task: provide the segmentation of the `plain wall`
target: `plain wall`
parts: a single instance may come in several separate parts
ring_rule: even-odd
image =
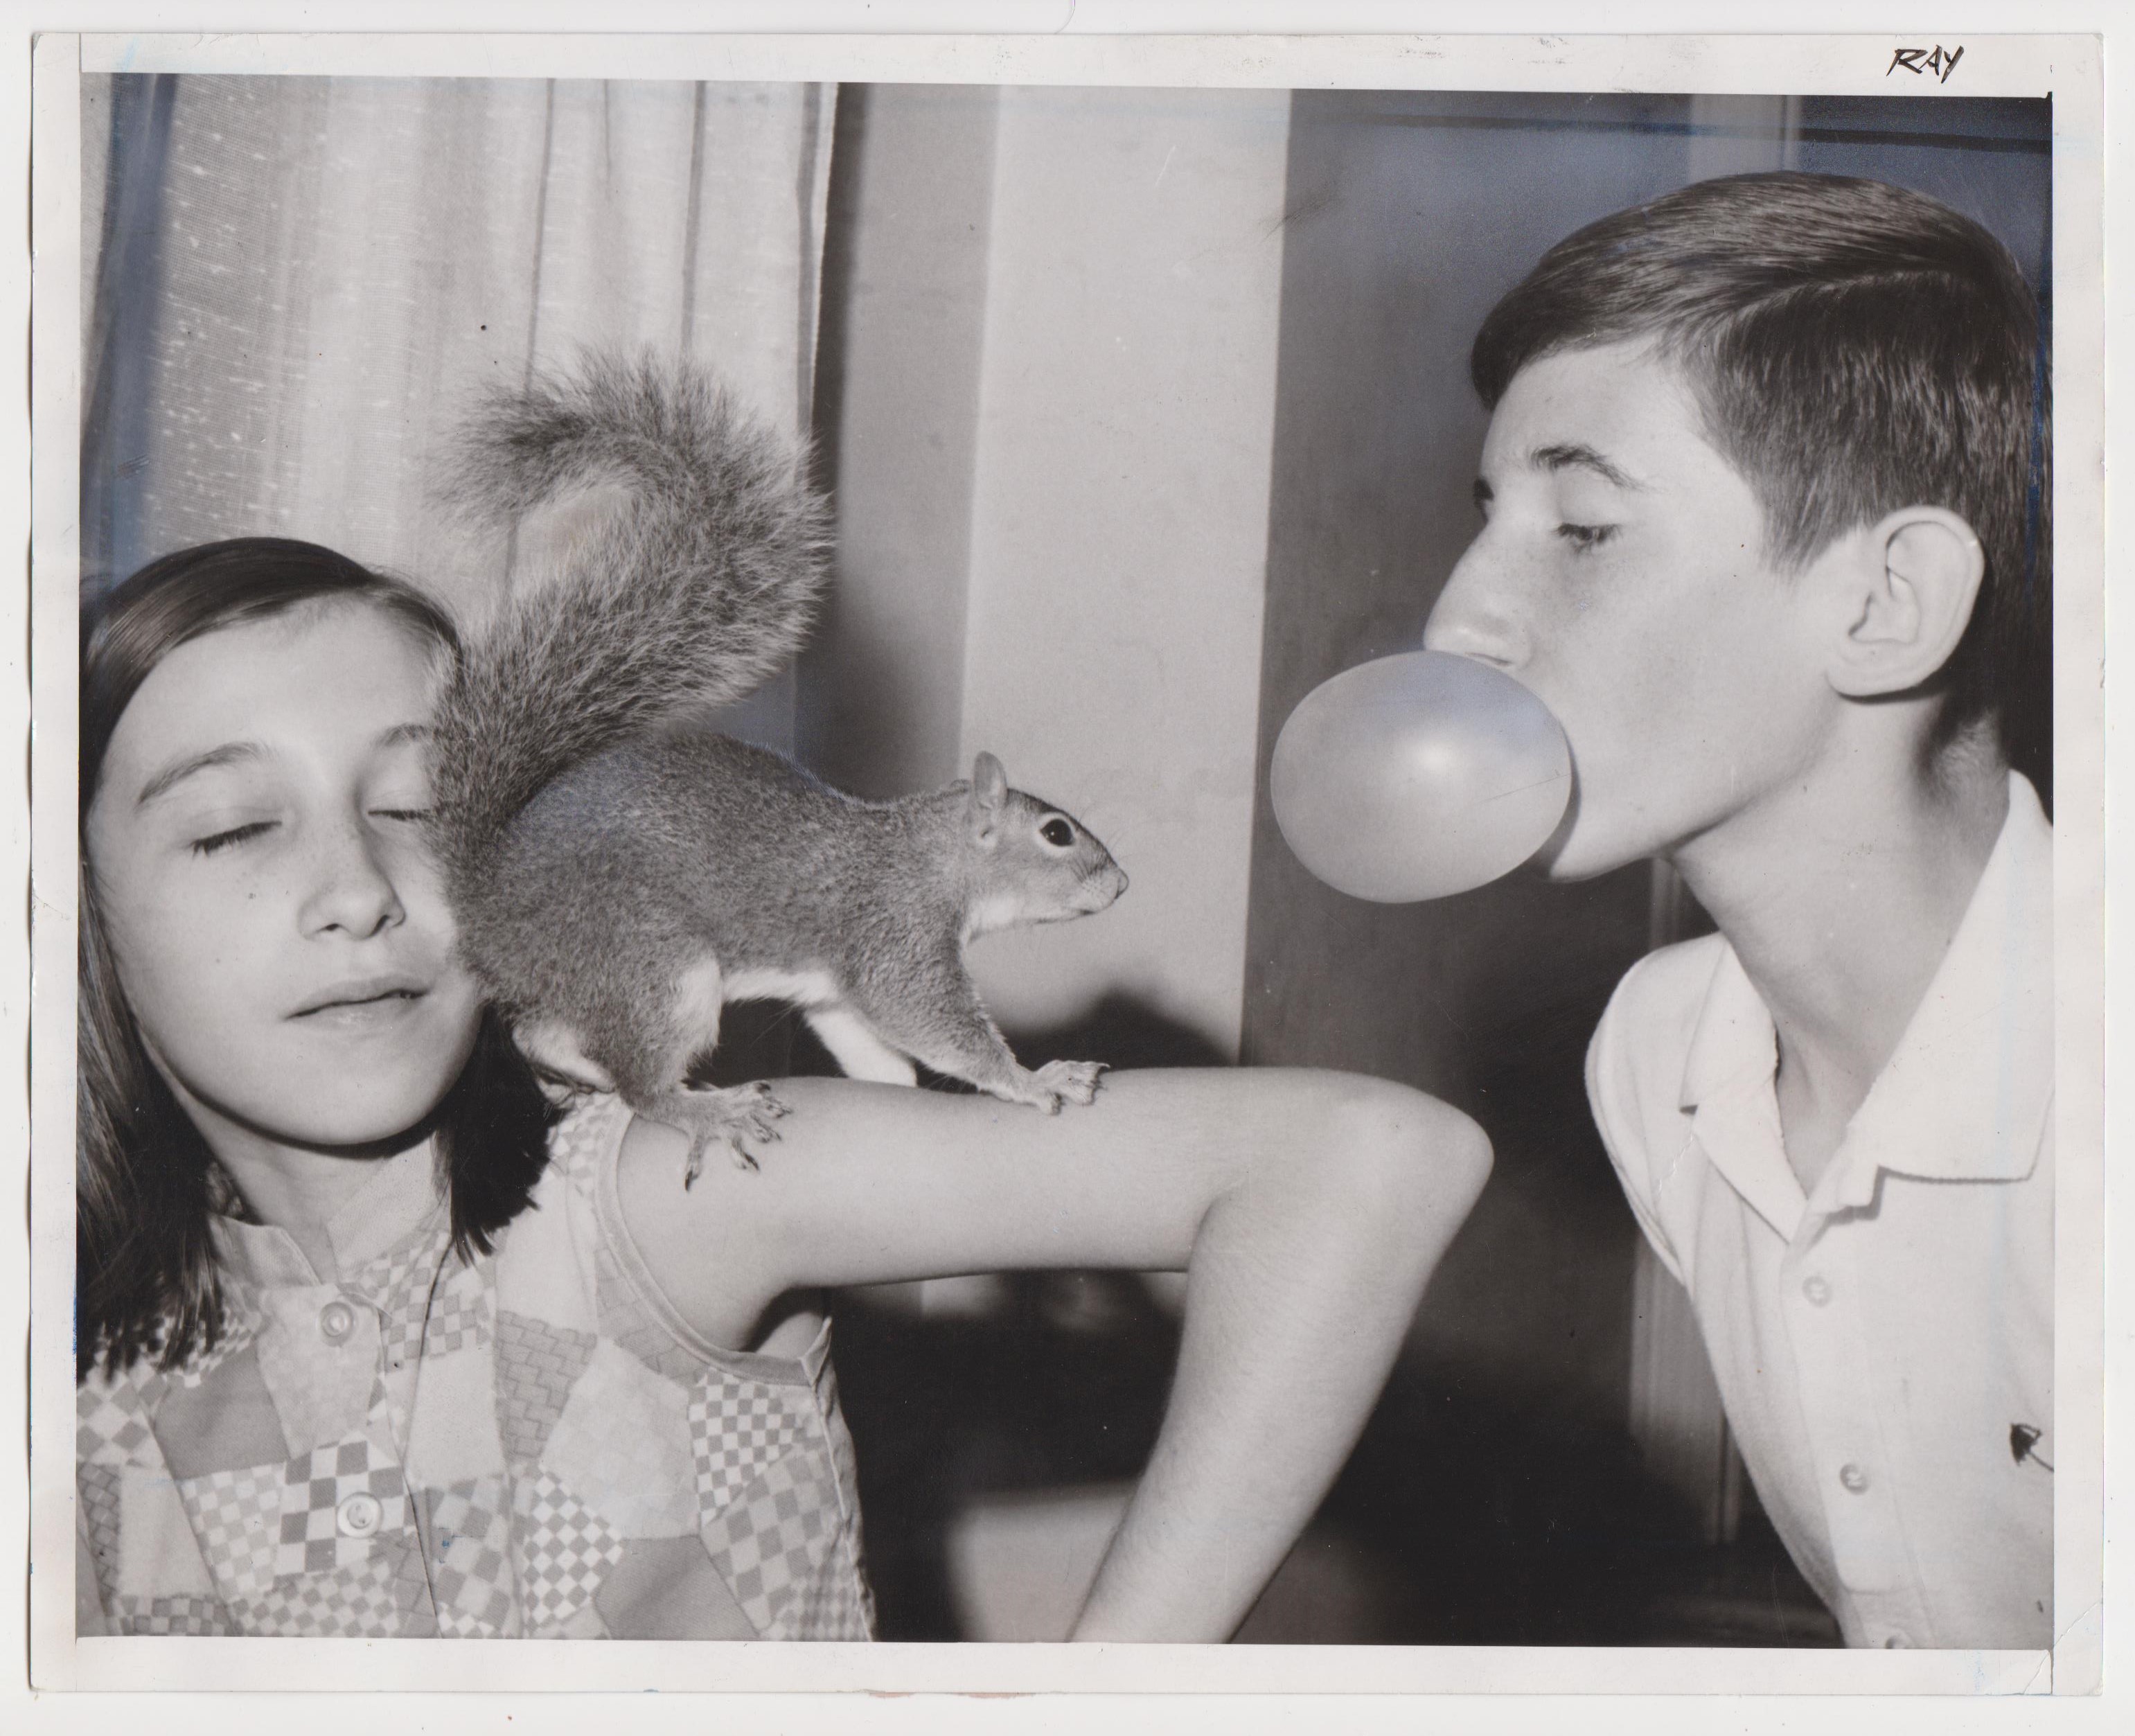
[[[838,505],[838,578],[830,617],[805,669],[800,741],[811,764],[860,794],[889,795],[966,776],[978,749],[999,754],[1014,782],[1070,810],[1105,840],[1131,877],[1126,897],[1097,919],[988,938],[971,955],[982,994],[1009,1033],[1112,1043],[1097,1058],[1230,1058],[1238,1042],[1249,869],[1289,109],[1287,92],[1075,91],[875,85],[841,101],[817,424]]]
[[[799,747],[802,757],[834,783],[859,795],[884,797],[944,784],[959,775],[965,629],[998,99],[995,90],[856,85],[840,91],[826,232],[823,306],[816,394],[819,471],[835,500],[837,573],[821,626],[802,662]]]
[[[983,993],[1009,1026],[1058,1026],[1086,1018],[1100,999],[1118,995],[1232,1056],[1238,1040],[1254,767],[1289,105],[1286,92],[1006,90],[997,154],[964,679],[964,750],[999,752],[1015,781],[1071,807],[1112,848],[1133,881],[1122,902],[1090,924],[1000,936],[974,955]]]

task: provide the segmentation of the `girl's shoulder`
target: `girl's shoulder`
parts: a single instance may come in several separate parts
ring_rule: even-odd
[[[598,1195],[598,1183],[603,1171],[612,1172],[632,1116],[627,1105],[614,1092],[577,1092],[567,1101],[563,1115],[549,1134],[548,1174],[592,1197]]]
[[[524,1207],[496,1238],[493,1259],[501,1305],[508,1311],[524,1312],[591,1331],[592,1297],[597,1283],[610,1277],[616,1264],[606,1231],[611,1216],[603,1206],[614,1190],[613,1178],[619,1148],[632,1118],[628,1108],[612,1093],[582,1093],[569,1099],[548,1138],[549,1160]]]
[[[585,1093],[572,1099],[549,1138],[550,1161],[530,1204],[500,1237],[496,1255],[496,1281],[501,1317],[515,1332],[527,1321],[590,1348],[597,1340],[613,1342],[664,1376],[686,1383],[706,1374],[775,1386],[812,1386],[827,1376],[828,1332],[821,1330],[798,1356],[737,1351],[705,1338],[675,1308],[628,1231],[617,1187],[617,1165],[633,1113],[614,1093]]]

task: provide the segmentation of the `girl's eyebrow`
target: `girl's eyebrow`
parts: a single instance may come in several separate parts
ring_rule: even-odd
[[[256,742],[242,742],[229,743],[167,764],[148,781],[136,800],[138,809],[167,794],[175,785],[196,772],[226,765],[257,761],[266,757],[266,751]],[[380,733],[374,741],[374,748],[382,749],[407,742],[427,739],[432,732],[427,723],[409,722],[395,726]]]
[[[256,761],[265,757],[264,749],[256,742],[242,742],[229,743],[170,762],[148,780],[137,799],[136,808],[143,807],[167,793],[175,785],[196,772],[225,765]]]

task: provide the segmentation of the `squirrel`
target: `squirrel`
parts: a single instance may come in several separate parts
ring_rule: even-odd
[[[911,1086],[917,1062],[1005,1100],[1052,1112],[1094,1099],[1102,1064],[1060,1061],[1024,1069],[981,1003],[963,961],[966,945],[990,930],[1093,914],[1114,902],[1128,882],[1104,846],[1071,815],[1008,784],[1000,761],[981,752],[969,782],[886,802],[850,796],[779,755],[692,724],[692,716],[744,696],[798,652],[826,578],[828,507],[806,481],[805,453],[756,423],[700,369],[589,355],[572,375],[492,393],[468,422],[443,488],[462,510],[501,526],[582,484],[621,483],[630,502],[577,547],[548,583],[507,597],[494,621],[465,639],[432,725],[433,831],[465,960],[536,1068],[577,1087],[616,1090],[633,1111],[688,1134],[687,1187],[714,1143],[746,1169],[786,1109],[769,1085],[690,1086],[690,1064],[714,1047],[725,1001],[787,999],[850,1076]]]

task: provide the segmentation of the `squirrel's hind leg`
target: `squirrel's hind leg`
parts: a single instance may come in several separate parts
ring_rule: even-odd
[[[613,1076],[618,1093],[635,1112],[681,1131],[690,1139],[684,1185],[687,1188],[701,1172],[704,1149],[715,1144],[725,1146],[738,1168],[758,1168],[748,1143],[769,1144],[779,1138],[773,1123],[788,1111],[768,1084],[758,1081],[733,1087],[690,1087],[685,1081],[691,1060],[715,1045],[724,1000],[724,981],[717,960],[708,956],[679,974],[662,1029],[649,1030],[625,1018],[586,1043],[588,1057]]]
[[[613,1091],[616,1084],[606,1070],[587,1056],[576,1031],[563,1019],[538,1018],[520,1022],[512,1032],[518,1048],[538,1071],[568,1083],[571,1087],[592,1091]]]
[[[767,1083],[757,1081],[733,1087],[692,1087],[680,1084],[640,1100],[624,1094],[635,1111],[685,1134],[690,1140],[684,1180],[686,1190],[701,1172],[704,1150],[713,1144],[724,1145],[736,1167],[749,1171],[759,1167],[747,1143],[769,1144],[780,1138],[773,1123],[788,1111]]]

